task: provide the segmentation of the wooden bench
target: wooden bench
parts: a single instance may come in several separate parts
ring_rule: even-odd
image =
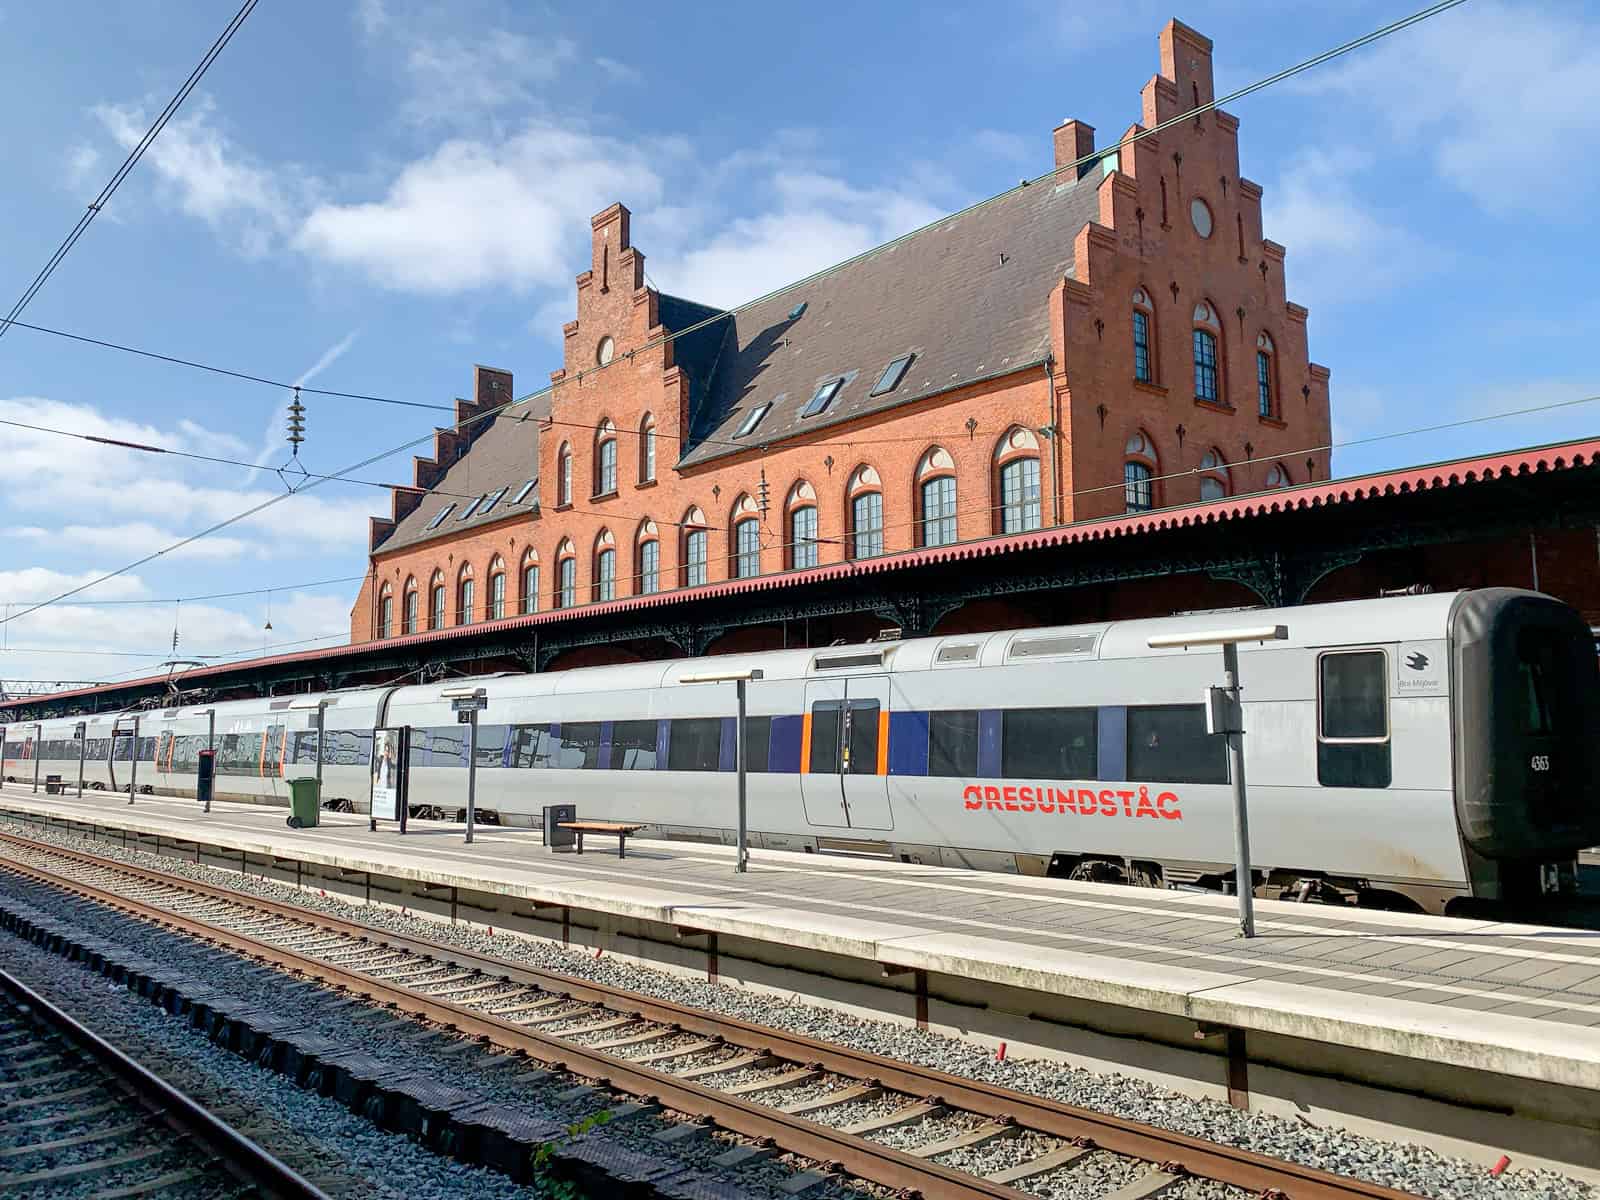
[[[585,833],[617,836],[619,841],[619,858],[625,858],[625,846],[627,837],[644,828],[644,824],[578,820],[559,823],[561,828],[573,831],[576,835],[576,852],[582,854]]]

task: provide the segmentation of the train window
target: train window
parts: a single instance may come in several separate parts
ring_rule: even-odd
[[[1553,719],[1554,693],[1563,675],[1561,664],[1563,647],[1555,634],[1548,630],[1525,628],[1518,634],[1517,645],[1518,694],[1516,708],[1520,731],[1525,734],[1546,735],[1555,732]]]
[[[613,726],[611,742],[611,769],[632,770],[655,770],[657,765],[658,722],[654,720],[618,721]]]
[[[744,749],[746,773],[767,773],[770,769],[770,759],[772,720],[771,716],[747,717],[745,725]]]
[[[839,772],[841,760],[840,754],[843,701],[819,701],[812,705],[809,756],[809,769],[811,773],[826,774]]]
[[[552,748],[552,761],[550,765],[558,769],[574,770],[598,768],[602,726],[597,722],[576,723],[562,723],[559,727],[559,735],[551,735],[556,744]]]
[[[1318,781],[1322,786],[1381,788],[1389,786],[1392,775],[1387,708],[1388,669],[1384,651],[1324,653],[1319,660],[1318,747]]]
[[[720,769],[721,718],[693,718],[672,720],[670,730],[668,769],[678,771],[716,771]]]
[[[501,724],[480,724],[477,730],[475,760],[479,768],[491,767],[498,768],[503,764],[505,747],[511,727]]]
[[[880,703],[875,700],[849,700],[848,705],[849,727],[849,761],[846,773],[860,775],[875,775],[878,770],[878,753],[880,741]]]
[[[1001,748],[1001,773],[1008,777],[1043,779],[1095,779],[1098,773],[1098,710],[1093,708],[1030,708],[1003,710],[1002,715]]]
[[[950,777],[971,778],[978,774],[979,716],[977,710],[931,711],[928,716],[928,775],[932,777]]]
[[[513,733],[512,765],[524,769],[541,769],[551,767],[554,744],[547,725],[515,726]]]
[[[1128,707],[1127,712],[1127,777],[1128,781],[1175,783],[1227,783],[1229,778],[1225,736],[1206,733],[1205,708],[1200,705]]]
[[[431,767],[466,767],[467,726],[458,724],[454,726],[431,728],[426,731],[428,739],[428,751],[427,764]]]

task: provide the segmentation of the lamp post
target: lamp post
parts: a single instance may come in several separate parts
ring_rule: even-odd
[[[87,738],[87,723],[80,721],[75,724],[75,735],[79,745],[77,796],[81,799],[83,795]]]
[[[763,671],[758,668],[743,671],[695,674],[682,677],[678,682],[687,684],[731,682],[735,684],[737,710],[735,744],[737,804],[736,860],[736,872],[745,873],[748,865],[747,828],[747,773],[745,739],[747,716],[747,685],[749,681],[763,679]]]
[[[308,699],[298,700],[291,703],[290,708],[294,710],[308,710],[315,707],[315,728],[316,736],[315,769],[318,803],[322,802],[322,787],[324,756],[323,745],[324,741],[325,711],[328,706],[336,702],[336,698],[323,697],[313,701]]]
[[[1289,637],[1286,625],[1270,625],[1151,636],[1146,643],[1151,649],[1221,646],[1223,654],[1224,680],[1222,687],[1213,686],[1207,689],[1206,710],[1208,733],[1226,735],[1233,795],[1235,846],[1235,890],[1238,900],[1241,937],[1255,937],[1253,902],[1253,880],[1250,858],[1243,735],[1243,711],[1237,646],[1242,642],[1282,641]]]
[[[35,724],[35,737],[33,743],[34,775],[32,789],[33,793],[37,794],[39,783],[40,761],[42,757],[42,724]]]
[[[465,842],[471,844],[474,838],[476,753],[478,713],[487,708],[486,690],[480,687],[458,687],[445,689],[440,694],[445,698],[450,699],[458,721],[468,725],[468,779]]]
[[[139,755],[139,733],[140,717],[136,714],[132,719],[131,733],[132,747],[130,762],[129,805],[133,805],[135,801],[137,773],[137,766]],[[129,734],[128,727],[119,722],[114,722],[111,741],[112,745],[111,756],[114,762],[116,737],[120,734]]]

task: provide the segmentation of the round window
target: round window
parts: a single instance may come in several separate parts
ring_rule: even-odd
[[[1209,238],[1213,230],[1213,222],[1211,210],[1202,199],[1196,198],[1191,203],[1191,219],[1197,233],[1203,238]]]
[[[597,361],[600,366],[605,366],[612,360],[614,353],[614,341],[609,335],[602,337],[597,348]]]

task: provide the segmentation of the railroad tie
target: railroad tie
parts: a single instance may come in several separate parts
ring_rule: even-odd
[[[677,1047],[658,1051],[637,1057],[633,1061],[640,1064],[648,1065],[697,1054],[714,1047],[718,1044],[711,1040],[700,1040]]]
[[[913,1102],[891,1113],[843,1127],[840,1131],[847,1135],[858,1136],[912,1122],[944,1111],[942,1105],[926,1102]]]
[[[934,1143],[910,1149],[908,1153],[917,1158],[932,1158],[941,1154],[986,1143],[997,1139],[1015,1136],[1018,1131],[1017,1126],[990,1122],[968,1132]]]
[[[1071,1145],[1067,1145],[1026,1162],[986,1176],[987,1181],[999,1184],[1009,1185],[1071,1165],[1093,1152],[1087,1148]]]
[[[760,1067],[772,1065],[773,1060],[770,1055],[755,1053],[745,1053],[720,1062],[703,1065],[677,1074],[677,1078],[685,1080],[694,1080],[752,1066]]]
[[[730,1088],[722,1089],[725,1094],[732,1096],[746,1096],[779,1089],[810,1081],[819,1077],[821,1072],[810,1068],[798,1067],[781,1073],[767,1079],[751,1081]]]
[[[1106,1196],[1101,1200],[1143,1200],[1160,1195],[1181,1182],[1184,1177],[1159,1170],[1153,1170],[1141,1176]]]
[[[802,1115],[852,1100],[868,1100],[875,1099],[882,1095],[883,1088],[867,1084],[854,1084],[839,1090],[788,1105],[779,1107],[779,1111],[791,1115]]]

